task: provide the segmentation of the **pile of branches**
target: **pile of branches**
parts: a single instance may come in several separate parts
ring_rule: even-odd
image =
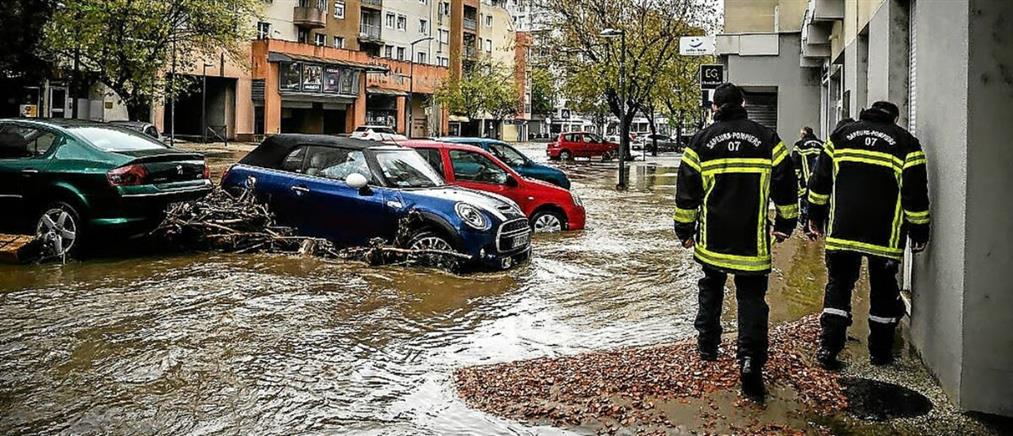
[[[200,199],[170,206],[163,221],[150,235],[181,249],[212,250],[234,253],[268,252],[273,253],[295,253],[322,257],[365,261],[373,265],[386,264],[405,264],[433,266],[456,270],[462,260],[467,260],[469,256],[458,252],[437,250],[412,250],[399,247],[410,239],[415,221],[422,219],[419,213],[413,211],[400,221],[398,231],[392,245],[381,238],[374,238],[364,247],[339,248],[327,239],[299,235],[296,229],[278,224],[275,217],[266,204],[258,200],[252,189],[247,188],[235,194],[220,188]]]

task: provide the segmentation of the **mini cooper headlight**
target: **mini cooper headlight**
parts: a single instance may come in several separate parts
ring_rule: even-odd
[[[572,200],[575,205],[580,207],[584,207],[582,200],[578,194],[571,192],[571,194]]]
[[[490,227],[490,222],[480,210],[470,204],[464,203],[457,203],[454,207],[459,218],[465,222],[469,226],[478,230],[486,230]]]

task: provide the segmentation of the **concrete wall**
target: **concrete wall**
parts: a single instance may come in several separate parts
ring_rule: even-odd
[[[1013,148],[1009,144],[1013,131],[1013,53],[1013,2],[1001,1],[971,0],[968,72],[967,207],[965,264],[966,272],[963,306],[964,315],[964,364],[962,368],[961,407],[966,409],[1013,416],[1013,300],[1013,286],[1008,278],[1013,268],[1013,210],[1009,188],[1013,185]]]
[[[933,226],[930,244],[926,252],[915,257],[913,276],[912,327],[911,332],[914,343],[952,401],[962,404],[962,364],[964,357],[964,305],[967,265],[965,233],[968,210],[967,162],[968,158],[968,78],[966,66],[968,59],[968,0],[954,1],[917,1],[912,20],[917,32],[917,102],[917,134],[929,159],[928,173],[932,203],[931,210]],[[992,334],[996,332],[979,331],[975,334]]]
[[[872,18],[869,24],[868,53],[868,73],[867,98],[868,102],[884,100],[893,102],[903,109],[908,107],[909,44],[907,0],[888,0]],[[908,117],[905,109],[897,123],[905,127],[908,123]]]
[[[779,35],[779,56],[749,56],[727,55],[727,79],[738,85],[748,87],[777,87],[778,97],[778,133],[785,142],[794,142],[802,125],[817,126],[819,121],[820,92],[818,70],[809,68],[799,68],[800,46],[800,33],[791,34],[785,33]]]
[[[774,32],[774,7],[778,4],[778,0],[724,0],[724,26],[723,33]]]

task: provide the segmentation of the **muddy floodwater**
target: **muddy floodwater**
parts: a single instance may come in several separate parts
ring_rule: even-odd
[[[527,426],[469,409],[455,394],[450,373],[458,367],[623,346],[669,342],[692,337],[699,269],[688,252],[678,248],[671,229],[676,158],[634,165],[629,193],[615,192],[615,163],[579,162],[563,165],[588,208],[588,229],[580,232],[535,236],[532,262],[504,273],[457,276],[435,270],[369,266],[359,263],[280,255],[193,254],[132,257],[116,256],[58,265],[0,267],[0,434],[39,432],[292,434],[305,432],[427,434],[517,434],[565,432],[561,429]],[[777,265],[771,279],[771,321],[778,324],[818,311],[825,276],[821,249],[796,237],[774,250]],[[532,157],[544,161],[544,145],[534,144],[522,147]],[[727,329],[733,328],[734,307],[729,299],[724,316]]]

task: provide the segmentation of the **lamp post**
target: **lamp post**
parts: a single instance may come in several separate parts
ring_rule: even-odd
[[[412,137],[413,120],[413,101],[414,79],[415,49],[415,45],[422,42],[429,41],[435,39],[431,36],[420,38],[410,43],[411,52],[409,61],[410,63],[410,77],[409,92],[407,100],[407,105],[406,136],[410,138]]]
[[[618,151],[619,165],[619,180],[617,186],[618,191],[627,189],[627,174],[625,161],[626,157],[625,153],[629,146],[629,127],[626,120],[627,105],[625,60],[626,56],[626,44],[625,31],[621,29],[608,28],[600,31],[600,36],[608,39],[619,37],[621,41],[620,62],[620,73],[619,82],[620,92],[619,96],[621,104],[620,127],[620,146]]]
[[[202,105],[201,109],[202,135],[202,143],[207,143],[207,132],[206,101],[207,82],[206,81],[207,78],[206,71],[208,67],[213,67],[214,65],[206,62],[203,64],[202,75]]]

